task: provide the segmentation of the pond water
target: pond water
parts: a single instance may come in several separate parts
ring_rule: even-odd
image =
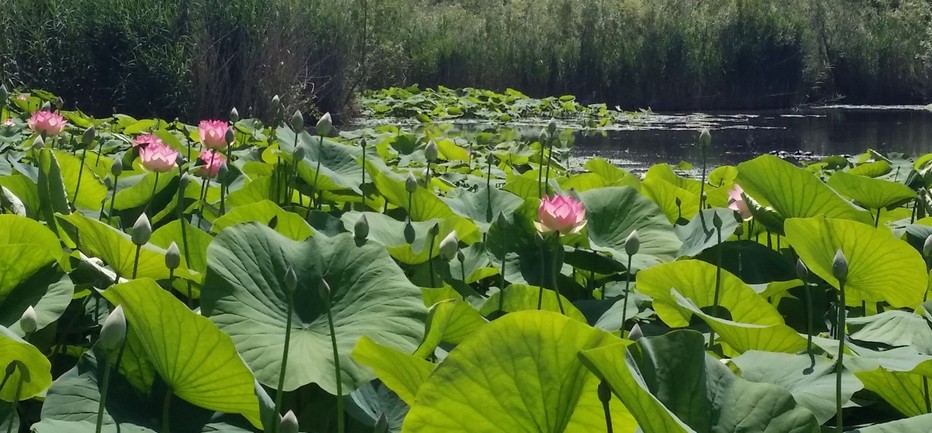
[[[598,132],[577,131],[573,157],[601,156],[636,170],[657,162],[677,163],[682,160],[697,163],[700,157],[695,145],[699,128],[708,127],[712,131],[713,143],[709,158],[711,164],[735,164],[764,153],[780,153],[791,158],[806,159],[821,155],[862,153],[869,148],[885,153],[897,152],[912,156],[932,152],[932,106],[844,106],[838,105],[795,110],[731,113],[679,114],[645,114]]]

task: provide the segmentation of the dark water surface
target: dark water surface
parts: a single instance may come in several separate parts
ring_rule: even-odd
[[[626,122],[616,124],[602,131],[580,131],[576,133],[576,141],[572,152],[574,157],[602,156],[618,164],[636,169],[658,162],[676,163],[682,160],[698,163],[701,157],[695,145],[699,128],[710,127],[713,139],[708,161],[712,164],[736,164],[764,153],[786,152],[790,154],[807,155],[858,154],[870,148],[884,153],[899,152],[911,157],[932,152],[932,106],[829,106],[797,110],[732,113],[683,114],[645,114]]]

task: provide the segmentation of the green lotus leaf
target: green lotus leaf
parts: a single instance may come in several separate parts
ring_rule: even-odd
[[[4,246],[12,244],[33,244],[38,248],[45,251],[48,256],[52,259],[56,259],[62,255],[62,248],[56,235],[45,226],[34,220],[25,217],[14,215],[0,215],[0,246]]]
[[[532,310],[540,310],[560,313],[560,303],[562,303],[563,311],[567,317],[586,323],[586,318],[565,296],[560,296],[561,300],[558,304],[556,292],[548,289],[543,289],[543,299],[540,298],[541,287],[521,284],[511,284],[502,291],[497,292],[485,300],[479,312],[483,316],[487,317],[498,311],[510,313],[514,312]]]
[[[775,250],[752,240],[742,240],[740,241],[728,241],[721,244],[707,249],[700,254],[696,258],[714,265],[719,262],[719,253],[721,253],[721,267],[749,284],[764,284],[776,281],[784,281],[796,278],[795,263]]]
[[[591,432],[605,428],[604,415],[595,390],[599,382],[581,363],[575,352],[621,341],[609,334],[556,313],[540,311],[526,311],[506,315],[484,327],[453,350],[433,371],[425,383],[421,385],[403,427],[405,433],[446,431],[469,432],[505,431],[512,432]],[[615,431],[633,432],[636,427],[625,409],[614,398],[611,410]]]
[[[695,256],[707,249],[727,240],[735,231],[739,225],[733,210],[721,208],[703,210],[691,219],[688,224],[675,226],[675,232],[678,238],[683,242],[677,254],[678,257]],[[720,230],[715,228],[713,220],[716,215],[721,219],[722,223]]]
[[[8,327],[12,333],[20,336],[24,335],[19,322],[27,308],[31,306],[35,309],[37,329],[42,329],[58,320],[68,307],[74,294],[74,285],[69,275],[65,273],[57,263],[47,264],[24,276],[14,287],[5,292],[0,287],[0,325]],[[7,272],[5,268],[10,262],[4,263],[4,257],[12,261],[14,270],[29,263],[29,253],[25,252],[18,256],[9,257],[8,254],[17,252],[16,246],[0,246],[0,272],[4,284],[10,282],[18,272]]]
[[[436,303],[429,308],[427,323],[424,339],[414,354],[421,359],[433,354],[439,343],[459,344],[489,322],[475,309],[465,301],[453,299]]]
[[[847,318],[848,337],[854,340],[871,343],[882,344],[893,347],[909,346],[915,348],[919,353],[932,355],[932,329],[924,317],[914,313],[898,310],[891,310],[871,316]]]
[[[55,214],[59,213],[67,215],[71,213],[65,189],[61,171],[58,163],[52,151],[47,148],[44,148],[37,151],[37,158],[39,166],[38,177],[38,192],[40,207],[40,213],[49,226],[53,231],[57,232],[57,225]]]
[[[42,207],[37,184],[32,180],[27,177],[20,174],[15,174],[7,176],[0,176],[0,187],[5,188],[21,201],[25,207],[26,215],[31,218],[37,218]]]
[[[363,168],[358,161],[362,155],[360,147],[345,145],[327,138],[322,139],[318,136],[312,136],[303,130],[298,137],[298,146],[305,148],[305,156],[303,160],[298,166],[298,175],[309,185],[314,185],[315,179],[318,190],[332,191],[337,190],[351,190],[357,194],[361,194],[361,187]],[[294,151],[295,133],[288,127],[278,127],[276,133],[283,151],[290,154]],[[320,175],[317,174],[318,161],[320,165]]]
[[[430,257],[436,257],[439,253],[439,244],[449,233],[456,231],[458,238],[462,240],[476,240],[478,236],[475,225],[459,217],[412,222],[415,234],[413,243],[408,243],[404,236],[405,223],[384,214],[372,212],[359,213],[355,212],[346,212],[341,218],[347,231],[353,231],[356,222],[364,215],[369,225],[369,233],[367,239],[373,243],[383,245],[392,256],[400,262],[411,265],[425,263]],[[433,254],[430,250],[430,238],[429,231],[437,223],[439,230],[434,242]]]
[[[289,391],[313,382],[331,394],[335,394],[334,360],[326,314],[319,290],[323,278],[330,285],[333,318],[341,361],[341,378],[346,391],[373,378],[372,373],[352,361],[349,356],[362,334],[376,342],[412,353],[422,338],[425,313],[419,290],[410,283],[382,246],[375,244],[357,246],[351,234],[343,234],[332,237],[314,236],[302,242],[292,240],[263,225],[241,224],[224,230],[209,246],[207,274],[202,289],[202,312],[232,338],[247,364],[252,368],[260,382],[272,387],[277,386],[285,335],[287,303],[282,283],[287,266],[292,266],[299,280],[295,295],[289,360],[284,388]]]
[[[926,384],[932,377],[932,362],[927,361],[908,371],[901,371],[895,368],[889,369],[882,366],[870,371],[856,371],[855,375],[863,383],[865,388],[877,394],[902,414],[908,417],[920,416],[927,413],[927,405],[932,404],[932,400],[928,400],[924,391]]]
[[[585,162],[584,168],[591,173],[600,177],[606,182],[606,186],[630,186],[636,189],[640,189],[640,178],[612,164],[603,158],[593,158]]]
[[[853,175],[864,176],[875,178],[886,174],[892,171],[892,168],[890,162],[883,160],[879,160],[858,165],[849,169],[846,173]]]
[[[418,186],[413,194],[409,204],[409,195],[405,188],[405,179],[399,175],[381,170],[374,164],[367,160],[368,171],[379,192],[383,195],[390,204],[407,210],[413,221],[423,221],[436,218],[441,218],[457,217],[449,205],[425,188]]]
[[[482,232],[487,232],[492,223],[500,213],[510,216],[524,201],[520,198],[510,193],[496,188],[487,188],[483,186],[476,193],[462,190],[454,197],[443,199],[455,213],[474,222]]]
[[[257,222],[267,226],[274,218],[276,221],[275,230],[293,240],[303,240],[313,235],[314,231],[308,223],[301,216],[283,209],[269,200],[263,200],[251,204],[235,207],[222,216],[214,220],[212,229],[215,233],[219,233],[228,228],[235,225],[252,222]]]
[[[684,260],[655,266],[637,273],[637,290],[653,298],[653,306],[659,318],[672,327],[684,327],[688,325],[691,312],[680,306],[671,292],[673,288],[700,308],[714,306],[717,266],[698,260]],[[777,310],[740,279],[723,269],[721,275],[719,305],[729,312],[733,321],[741,323],[763,325],[776,325],[785,323]]]
[[[624,401],[644,433],[732,431],[777,432],[819,432],[819,425],[813,414],[796,403],[789,392],[776,385],[751,382],[736,376],[718,360],[706,354],[702,335],[692,331],[676,331],[657,337],[647,337],[630,346],[619,344],[584,350],[580,353],[587,366],[608,382],[614,394]],[[673,352],[678,356],[667,356]]]
[[[768,205],[785,218],[802,218],[820,216],[857,221],[865,223],[872,223],[871,215],[866,211],[855,206],[840,196],[811,173],[773,155],[762,155],[750,161],[744,162],[738,165],[739,174],[736,180],[743,188],[746,193],[763,204]]]
[[[5,327],[0,326],[0,364],[5,369],[12,363],[16,363],[17,367],[7,381],[7,385],[0,389],[0,404],[14,401],[17,388],[19,388],[19,401],[30,399],[44,392],[52,384],[51,365],[48,359],[34,346],[23,340]]]
[[[240,357],[231,339],[206,318],[191,311],[173,296],[149,279],[141,279],[113,286],[104,292],[104,296],[114,304],[123,306],[130,333],[135,335],[141,343],[144,353],[158,374],[175,395],[197,406],[216,411],[242,414],[255,426],[261,425],[258,403],[253,375]]]
[[[67,152],[55,150],[54,154],[60,168],[63,184],[70,202],[81,208],[95,210],[99,209],[108,194],[107,188],[88,166],[81,168],[81,159]],[[77,190],[78,194],[74,195]]]
[[[126,177],[121,176],[117,183],[121,185],[127,182],[132,182],[132,185],[119,191],[115,196],[113,205],[114,209],[119,210],[138,208],[144,206],[153,200],[153,192],[156,196],[162,191],[172,185],[177,185],[178,173],[172,172],[159,174],[157,177],[158,184],[156,186],[156,172],[150,172],[144,173],[138,176]],[[192,181],[189,188],[197,183]]]
[[[863,301],[871,304],[884,301],[895,307],[914,307],[920,304],[927,289],[928,277],[923,259],[917,251],[904,241],[893,238],[887,231],[851,221],[818,217],[803,219],[790,219],[785,222],[787,240],[812,272],[836,288],[840,286],[832,271],[832,262],[837,250],[841,250],[847,259],[848,271],[846,282],[846,302],[848,306],[859,306]]]
[[[17,411],[13,411],[13,406],[9,404],[0,404],[0,431],[7,431],[18,432],[20,427],[20,419]]]
[[[882,209],[897,206],[915,198],[917,193],[907,186],[900,183],[850,174],[845,172],[836,172],[829,179],[827,183],[839,193],[851,199],[856,203],[871,209]]]
[[[675,223],[681,220],[692,218],[699,210],[699,196],[685,189],[680,188],[664,180],[655,178],[646,179],[641,183],[643,193],[659,206],[670,223]]]
[[[358,362],[371,368],[375,371],[377,377],[398,395],[409,406],[414,404],[416,395],[420,387],[427,379],[435,365],[417,356],[401,352],[396,349],[376,343],[364,335],[359,341],[352,353],[352,357]]]
[[[815,356],[757,351],[749,351],[731,360],[740,370],[740,377],[751,382],[768,383],[780,386],[790,392],[797,403],[813,413],[821,425],[834,417],[836,412],[836,375],[833,361],[823,356]],[[860,390],[864,387],[850,370],[844,370],[842,374],[842,401],[847,402],[855,392]]]
[[[681,243],[656,205],[632,188],[628,187],[611,187],[580,193],[579,197],[585,205],[588,219],[587,228],[591,249],[608,252],[620,263],[627,265],[628,256],[625,251],[625,242],[630,233],[637,230],[640,241],[638,253],[631,257],[631,268],[636,269],[645,269],[656,264],[674,260]]]
[[[925,414],[905,419],[897,420],[852,430],[852,433],[924,433],[932,431],[932,414]]]

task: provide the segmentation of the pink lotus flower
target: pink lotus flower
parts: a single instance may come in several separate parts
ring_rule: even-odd
[[[165,146],[162,140],[153,134],[143,134],[135,138],[132,145],[135,148],[143,149],[150,145],[154,145]]]
[[[562,234],[579,233],[587,223],[584,205],[573,197],[560,195],[556,195],[552,197],[542,197],[538,212],[538,222],[535,222],[535,227],[542,233],[558,232]]]
[[[228,122],[219,120],[202,120],[198,126],[200,141],[206,148],[216,150],[223,150],[227,147],[226,136],[229,126]]]
[[[204,150],[206,151],[201,152],[198,158],[198,170],[197,174],[203,177],[216,177],[222,167],[226,165],[226,157],[220,152]]]
[[[33,113],[29,120],[27,122],[28,126],[34,131],[45,136],[56,136],[60,134],[67,124],[67,123],[61,115],[50,111],[42,110]]]
[[[744,190],[740,185],[734,184],[733,188],[728,191],[729,197],[728,207],[738,212],[741,217],[746,220],[752,216],[748,206],[743,196]]]
[[[3,123],[4,126],[11,127],[15,126],[15,123],[13,119],[11,118],[7,118]]]
[[[17,100],[21,101],[25,101],[27,100],[29,95],[24,93],[20,93],[22,94],[17,95]]]
[[[139,154],[143,167],[148,170],[161,173],[167,172],[176,168],[177,164],[178,152],[165,145],[155,143],[151,143],[144,147],[139,147]]]

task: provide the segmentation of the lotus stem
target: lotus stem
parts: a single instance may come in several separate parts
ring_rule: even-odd
[[[325,280],[321,281],[327,288],[326,292],[327,296],[324,296],[325,306],[327,312],[327,316],[333,353],[336,379],[337,395],[336,407],[337,417],[337,427],[338,433],[344,433],[345,429],[342,386],[342,379],[339,354],[337,343],[336,334],[332,312],[330,296],[331,293]]]
[[[603,379],[599,385],[597,391],[599,399],[602,404],[606,425],[606,433],[613,433],[613,427],[610,408],[611,391],[607,382]]]
[[[75,190],[74,197],[74,201],[76,202],[80,188],[85,164],[86,154],[86,149],[82,151],[82,157],[80,163],[78,177]]]
[[[625,288],[623,306],[622,319],[621,323],[622,329],[622,335],[624,330],[624,326],[626,322],[626,318],[628,299],[630,295],[630,289],[629,289],[632,276],[631,263],[632,265],[632,256],[629,254],[627,262],[627,276],[625,284]]]
[[[559,241],[559,232],[555,232],[554,237],[556,249],[555,249],[552,262],[553,266],[552,273],[552,284],[556,296],[559,309],[561,314],[566,315],[564,309],[559,288],[558,279],[561,264],[560,259],[559,250],[562,246]]]
[[[546,276],[545,249],[544,242],[541,242],[541,249],[540,253],[541,257],[541,262],[540,266],[541,272],[541,276],[539,284],[539,293],[537,309],[540,310],[542,309],[542,303],[544,288],[544,281],[546,280]]]
[[[362,181],[360,187],[362,199],[362,211],[365,211],[366,207],[366,194],[363,188],[365,184],[366,180],[366,160],[367,148],[365,145],[365,138],[363,138],[362,153],[362,166],[361,175]]]
[[[113,215],[115,200],[115,195],[116,195],[119,176],[117,175],[113,177],[113,189],[110,202],[108,213],[108,222],[111,226],[113,223]]]
[[[713,313],[717,318],[719,315],[719,301],[721,284],[722,254],[721,248],[722,238],[721,228],[716,226],[717,238],[717,244],[718,250],[716,268],[716,275],[715,288],[713,300]],[[710,332],[709,349],[713,348],[715,336],[715,332],[713,328]]]
[[[132,277],[134,279],[136,279],[140,254],[142,245],[136,245],[134,260],[133,270]]]
[[[804,288],[804,292],[806,308],[807,326],[807,353],[812,354],[812,341],[813,335],[812,329],[813,315],[813,311],[811,295],[811,288],[807,280],[803,280]]]
[[[96,433],[101,433],[103,421],[104,410],[109,388],[111,369],[111,361],[109,356],[106,356],[104,363],[104,374],[101,387],[101,391],[97,414],[96,427]]]
[[[323,150],[323,140],[324,138],[322,134],[320,137],[315,174],[312,189],[312,196],[311,198],[315,200],[315,208],[319,210],[322,201],[320,192],[318,190],[318,183],[320,172],[321,163]]]
[[[549,178],[550,172],[553,156],[553,145],[555,140],[552,133],[549,138],[548,146],[547,159],[546,172],[544,180],[544,193],[549,195]]]
[[[434,271],[433,262],[433,256],[435,241],[437,234],[431,231],[430,235],[431,235],[429,247],[428,264],[430,279],[431,287],[436,287],[435,275]]]
[[[24,378],[24,375],[21,371],[14,394],[13,402],[12,400],[10,414],[16,414],[18,403]],[[12,361],[13,369],[8,368],[8,372],[0,386],[1,390],[3,386],[12,375],[17,368],[25,368],[17,361]],[[7,433],[12,433],[13,420],[8,424]]]
[[[165,392],[163,403],[162,422],[162,433],[171,433],[170,426],[170,407],[172,396],[172,391],[171,387],[168,387]]]
[[[99,143],[97,156],[95,162],[95,168],[98,164],[99,165],[101,155],[104,142],[103,140],[99,140],[100,143]]]
[[[879,225],[879,221],[882,210],[882,208],[878,208],[874,223],[875,228],[877,228]]]
[[[282,357],[282,363],[280,371],[275,402],[275,414],[280,414],[282,400],[284,392],[283,390],[288,361],[292,326],[292,318],[294,306],[293,294],[286,290],[287,308],[286,327],[284,347]],[[277,431],[277,424],[273,423],[272,433]]]
[[[203,212],[208,195],[209,173],[206,173],[202,181],[201,191],[199,197],[199,219],[203,221]],[[215,154],[215,150],[211,150],[211,156],[209,161],[207,167],[212,167]]]
[[[838,432],[843,432],[843,422],[842,409],[843,404],[841,392],[842,386],[842,382],[843,360],[845,344],[845,322],[846,318],[845,299],[845,281],[842,277],[839,281],[840,295],[837,324],[838,338],[839,345],[836,363],[836,423]]]

